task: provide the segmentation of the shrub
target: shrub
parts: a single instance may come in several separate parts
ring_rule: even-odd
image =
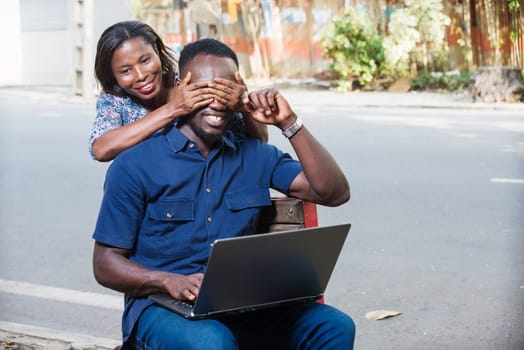
[[[354,9],[350,8],[342,16],[335,18],[333,22],[328,25],[327,29],[321,39],[323,49],[323,53],[325,57],[332,59],[331,68],[341,77],[340,86],[348,85],[348,80],[357,79],[360,84],[364,85],[372,81],[379,73],[385,61],[384,50],[381,38],[371,24],[368,17],[356,12]]]
[[[436,72],[422,72],[412,79],[411,90],[420,90],[443,91],[463,91],[467,86],[469,80],[472,74],[471,72],[460,72],[455,71],[446,73]]]

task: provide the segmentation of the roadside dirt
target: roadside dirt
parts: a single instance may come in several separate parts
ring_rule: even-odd
[[[40,350],[44,349],[55,350],[110,350],[109,348],[97,346],[92,344],[71,343],[60,340],[48,339],[16,333],[7,332],[0,330],[0,350]]]

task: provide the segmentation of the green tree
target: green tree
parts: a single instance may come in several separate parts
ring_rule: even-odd
[[[384,50],[382,43],[382,39],[371,24],[367,16],[350,8],[341,17],[336,17],[333,21],[327,28],[321,39],[323,49],[323,53],[325,57],[332,59],[331,68],[339,75],[340,79],[339,83],[343,87],[356,78],[361,85],[369,83],[378,75],[385,61]]]

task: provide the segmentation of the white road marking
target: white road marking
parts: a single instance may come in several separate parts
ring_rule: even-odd
[[[8,293],[57,301],[90,306],[121,311],[123,310],[124,299],[125,298],[106,294],[79,291],[70,289],[40,285],[31,283],[1,279],[0,280],[0,292]]]
[[[0,320],[0,329],[6,332],[31,336],[45,339],[62,341],[78,345],[80,344],[87,345],[95,345],[111,349],[117,345],[122,344],[120,340],[92,336],[85,334],[66,332],[54,329],[46,328],[35,326],[4,321]],[[81,348],[87,348],[89,347],[83,346]]]
[[[502,183],[519,184],[524,184],[524,179],[506,178],[493,178],[492,177],[491,182],[498,183]]]

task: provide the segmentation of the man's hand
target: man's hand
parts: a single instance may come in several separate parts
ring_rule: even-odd
[[[271,88],[248,93],[243,100],[244,105],[246,109],[250,114],[252,118],[261,123],[274,125],[284,130],[295,122],[297,118],[286,99],[275,89]]]
[[[97,281],[104,286],[137,297],[144,297],[151,294],[160,293],[166,293],[177,299],[186,300],[195,300],[199,293],[203,277],[203,273],[198,273],[190,275],[183,275],[162,271],[148,269],[141,265],[129,260],[130,251],[125,249],[110,246],[95,242],[93,256],[93,271]]]
[[[168,276],[164,282],[164,285],[168,294],[169,294],[174,298],[180,300],[187,300],[194,301],[198,295],[204,274],[200,273],[189,275],[185,275],[175,274],[169,273]]]
[[[167,103],[173,105],[180,113],[183,116],[187,115],[196,110],[203,108],[213,101],[214,96],[212,89],[208,87],[209,83],[208,81],[199,82],[195,83],[191,83],[191,72],[188,72],[182,81],[179,80],[174,88],[170,90]]]
[[[237,112],[245,112],[243,101],[243,99],[246,95],[248,90],[246,85],[239,72],[235,72],[235,78],[236,82],[229,80],[221,78],[215,78],[209,86],[212,90],[214,96],[218,102],[225,106],[230,110]]]

